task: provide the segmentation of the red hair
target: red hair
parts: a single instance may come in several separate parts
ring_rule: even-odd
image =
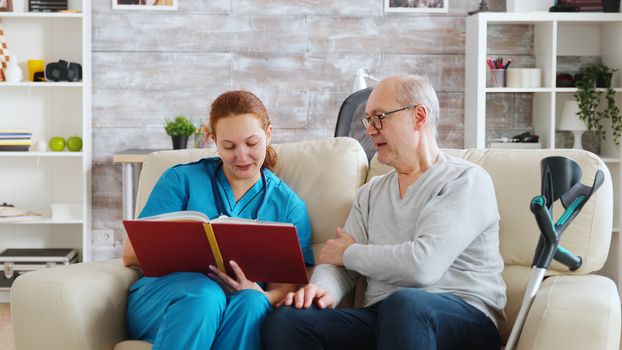
[[[266,107],[257,96],[250,92],[246,91],[230,91],[222,94],[215,99],[211,106],[209,125],[211,133],[215,134],[215,127],[219,119],[234,116],[246,114],[253,114],[261,123],[263,128],[266,132],[271,124]],[[278,158],[278,156],[276,152],[269,143],[266,148],[266,156],[262,166],[274,171]]]

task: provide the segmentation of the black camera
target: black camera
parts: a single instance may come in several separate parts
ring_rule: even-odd
[[[47,64],[45,68],[45,76],[48,81],[61,81],[76,82],[82,80],[82,68],[80,64],[72,62],[68,62],[63,60],[58,60],[60,61]]]

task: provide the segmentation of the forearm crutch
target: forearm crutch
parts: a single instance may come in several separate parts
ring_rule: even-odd
[[[577,163],[565,157],[548,157],[541,160],[542,178],[542,195],[533,198],[530,205],[530,210],[534,215],[540,231],[540,235],[532,263],[532,271],[523,298],[522,304],[516,320],[511,331],[505,350],[514,350],[516,346],[529,310],[544,277],[546,271],[554,259],[566,266],[572,271],[578,269],[582,264],[582,258],[576,255],[559,245],[560,238],[564,231],[578,214],[591,196],[604,182],[604,174],[600,169],[596,172],[592,187],[580,184],[581,170]],[[553,224],[553,203],[560,198],[565,211],[555,224]]]

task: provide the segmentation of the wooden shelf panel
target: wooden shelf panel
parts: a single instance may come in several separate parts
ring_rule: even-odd
[[[53,152],[0,152],[0,158],[5,157],[56,157],[60,158],[69,157],[74,158],[84,156],[83,152]]]
[[[83,87],[83,82],[21,82],[15,83],[1,82],[0,87],[24,87],[33,88],[31,87],[40,88],[68,88],[66,87],[75,88],[79,88]]]
[[[0,12],[0,18],[71,18],[80,19],[83,17],[82,13],[64,12],[49,13],[43,12]]]
[[[6,221],[0,219],[0,225],[57,225],[76,224],[80,225],[84,223],[82,219],[54,219],[46,217],[41,217],[43,218],[26,219],[19,221],[17,218],[15,222],[10,219]]]

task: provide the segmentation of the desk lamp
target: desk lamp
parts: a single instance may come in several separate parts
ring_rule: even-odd
[[[378,82],[380,80],[376,78],[370,75],[370,74],[366,69],[362,68],[358,68],[357,70],[356,68],[355,78],[353,84],[352,91],[353,93],[360,90],[364,89],[368,87],[367,80],[365,79],[367,79]]]
[[[581,141],[583,133],[588,130],[587,126],[584,122],[580,120],[578,115],[579,109],[577,102],[574,100],[566,101],[563,109],[559,126],[559,130],[564,130],[571,131],[574,135],[574,142],[573,149],[582,149],[582,143]]]

